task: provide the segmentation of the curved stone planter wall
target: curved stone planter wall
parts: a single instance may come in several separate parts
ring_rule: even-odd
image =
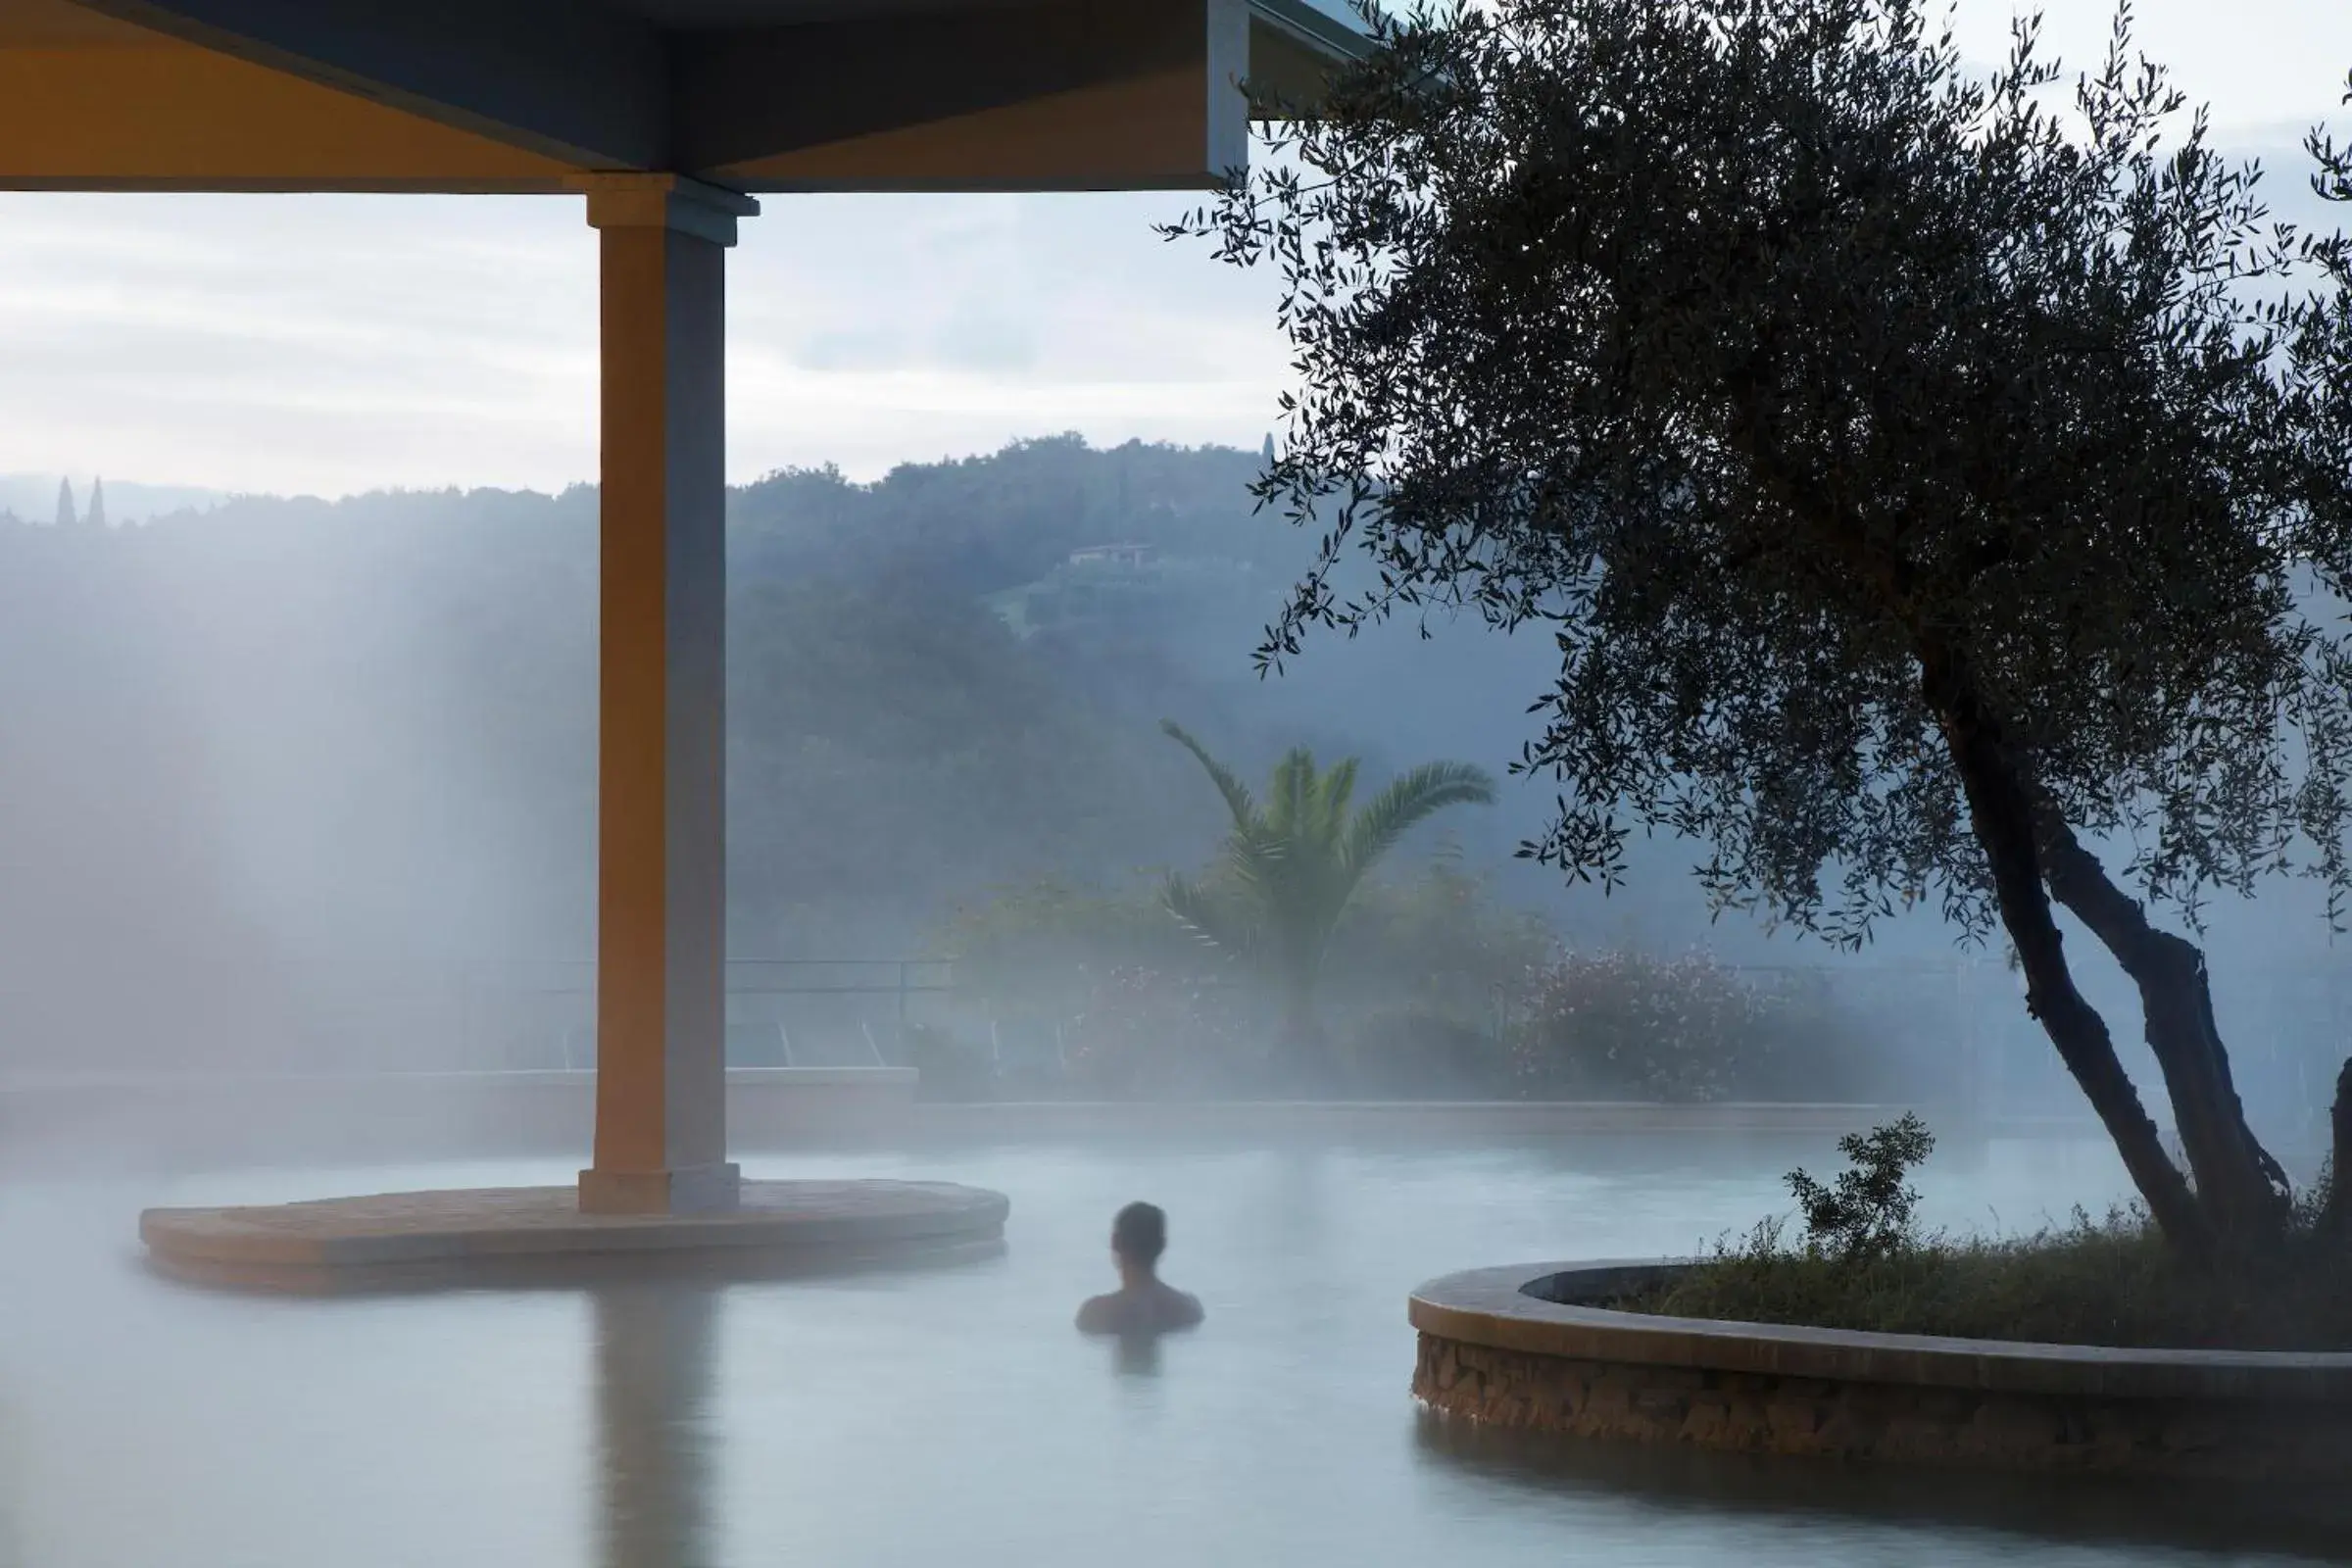
[[[2352,1480],[2352,1353],[2137,1350],[1958,1340],[1672,1318],[1593,1307],[1689,1264],[1621,1262],[1534,1264],[1469,1271],[1433,1281],[1413,1293],[1408,1313],[1420,1336],[1413,1393],[1437,1411],[1503,1426],[1756,1451],[2074,1471],[2146,1472],[2248,1480]]]

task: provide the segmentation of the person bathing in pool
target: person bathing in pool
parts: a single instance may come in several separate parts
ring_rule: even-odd
[[[1199,1299],[1162,1282],[1155,1272],[1167,1239],[1164,1211],[1147,1202],[1134,1202],[1121,1209],[1114,1218],[1110,1248],[1122,1285],[1117,1292],[1089,1298],[1076,1316],[1080,1332],[1099,1335],[1149,1336],[1195,1327],[1202,1321],[1203,1311]]]

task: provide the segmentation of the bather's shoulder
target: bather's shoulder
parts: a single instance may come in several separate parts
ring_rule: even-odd
[[[1205,1315],[1200,1301],[1189,1294],[1163,1285],[1148,1291],[1126,1292],[1095,1297],[1082,1303],[1075,1324],[1082,1334],[1156,1334],[1198,1326]]]

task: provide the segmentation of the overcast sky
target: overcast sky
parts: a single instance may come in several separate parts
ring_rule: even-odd
[[[387,485],[560,486],[594,474],[594,244],[575,198],[0,196],[0,473],[55,473],[250,490],[336,494]],[[1189,205],[1182,196],[769,198],[734,256],[730,286],[731,477],[830,461],[864,478],[899,462],[991,450],[1013,437],[1074,429],[1105,444],[1133,437],[1255,445],[1271,422],[1285,357],[1270,318],[1271,279],[1215,267],[1200,246],[1168,247],[1149,229]],[[2352,124],[2337,101],[2352,59],[2352,0],[2140,0],[2141,46],[2211,106],[2224,143],[2267,158],[2284,203],[2302,179],[2295,144],[2314,119]],[[2047,0],[2047,38],[2070,64],[2095,61],[2113,12],[2108,0]],[[1959,0],[1963,47],[1988,61],[2004,49],[2011,0]]]

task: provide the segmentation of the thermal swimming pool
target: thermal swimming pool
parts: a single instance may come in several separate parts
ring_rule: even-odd
[[[426,1186],[563,1182],[569,1168],[535,1161],[67,1181],[13,1177],[0,1196],[0,1565],[45,1568],[673,1565],[1235,1563],[1718,1565],[2247,1563],[2324,1558],[2333,1540],[2322,1526],[2280,1528],[2254,1501],[2138,1490],[1556,1446],[1436,1426],[1412,1405],[1405,1293],[1433,1274],[1508,1259],[1681,1253],[1785,1203],[1779,1176],[1793,1163],[1834,1164],[1827,1141],[1743,1143],[1693,1137],[1485,1148],[1050,1145],[745,1157],[747,1175],[949,1178],[1003,1190],[1014,1205],[1003,1255],[937,1270],[696,1289],[671,1285],[298,1301],[213,1295],[163,1282],[139,1265],[134,1213],[145,1203],[251,1201]],[[1935,1221],[2023,1226],[2123,1196],[2123,1175],[2099,1145],[2032,1140],[1946,1149],[1923,1180]],[[1108,1216],[1139,1196],[1170,1210],[1169,1277],[1206,1302],[1206,1330],[1142,1356],[1073,1335],[1069,1311],[1105,1283]]]

